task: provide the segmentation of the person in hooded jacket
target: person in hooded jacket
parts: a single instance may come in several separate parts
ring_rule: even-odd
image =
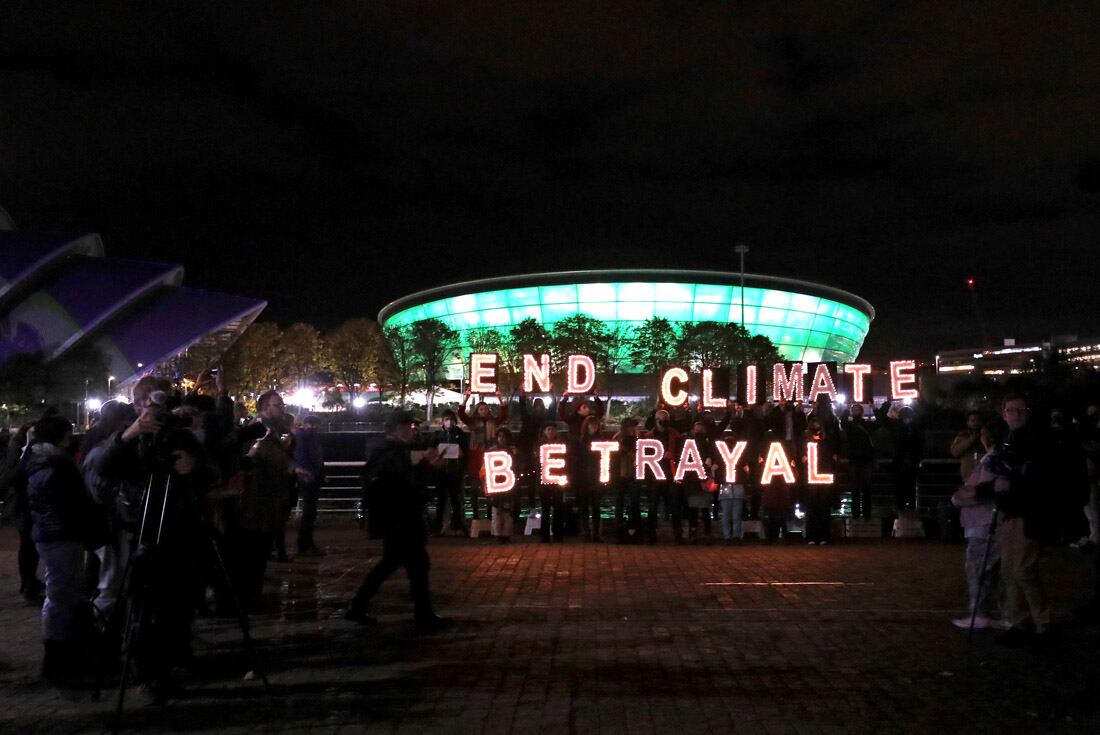
[[[72,425],[66,418],[54,415],[42,418],[33,427],[34,440],[25,456],[23,470],[27,479],[27,496],[32,522],[32,538],[45,567],[46,598],[42,608],[42,626],[44,643],[43,678],[61,684],[63,678],[86,665],[85,653],[82,649],[84,622],[82,608],[85,601],[82,588],[84,564],[84,542],[87,537],[89,499],[77,465],[66,449],[72,435]]]

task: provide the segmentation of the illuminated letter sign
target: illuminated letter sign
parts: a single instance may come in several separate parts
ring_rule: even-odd
[[[498,356],[492,353],[470,353],[470,391],[475,394],[490,393],[495,393],[497,389],[496,379]]]
[[[761,376],[755,364],[739,365],[738,380],[738,392],[741,403],[747,406],[752,406],[757,404],[760,396],[764,391],[760,388]]]
[[[872,367],[868,364],[851,363],[844,365],[844,372],[852,377],[852,399],[853,403],[863,403],[865,399],[864,382],[865,384],[865,376],[871,373]]]
[[[819,395],[823,394],[828,395],[831,401],[835,402],[837,398],[837,393],[829,363],[817,363],[811,384],[810,391],[807,399],[809,403],[814,403]]]
[[[485,490],[487,494],[507,492],[514,488],[516,480],[511,453],[504,451],[495,450],[484,453]]]
[[[645,471],[648,467],[656,481],[663,481],[667,478],[660,463],[664,457],[664,445],[657,439],[638,439],[635,448],[635,476],[637,480],[646,480]]]
[[[563,474],[557,474],[554,470],[563,470],[566,465],[565,456],[567,449],[566,445],[562,443],[547,443],[539,446],[540,462],[540,480],[542,484],[563,486],[568,484],[568,477]]]
[[[701,401],[704,408],[721,408],[725,406],[729,390],[729,369],[713,369],[707,368],[702,371],[702,386]],[[718,396],[713,395],[717,392]]]
[[[595,385],[596,375],[596,370],[592,359],[586,355],[569,355],[567,365],[567,393],[586,393]],[[584,382],[580,380],[578,373],[583,367],[584,373]]]
[[[905,387],[916,382],[916,377],[912,374],[916,367],[915,361],[911,360],[903,361],[890,361],[889,366],[891,389],[891,398],[895,400],[904,399],[914,399],[919,397],[919,393],[916,389]]]
[[[807,484],[822,485],[830,485],[834,483],[834,475],[831,473],[819,473],[819,443],[815,441],[811,441],[807,443],[807,473],[806,480]]]
[[[680,367],[671,367],[665,371],[660,384],[660,396],[662,401],[671,406],[680,406],[686,403],[689,397],[687,391],[678,388],[674,394],[672,391],[672,385],[673,381],[683,384],[687,383],[689,379],[687,371]]]
[[[773,400],[801,401],[803,397],[803,373],[802,363],[790,363],[789,375],[781,362],[773,365]]]
[[[737,483],[737,464],[740,460],[747,446],[747,441],[739,440],[731,447],[723,441],[717,441],[715,444],[717,450],[723,461],[725,470],[724,475],[725,483]]]
[[[610,480],[611,453],[619,451],[621,445],[616,441],[593,441],[590,444],[591,451],[599,453],[599,482],[602,484],[608,484]]]
[[[550,355],[542,354],[537,362],[534,355],[523,354],[523,388],[525,392],[533,392],[534,386],[537,382],[540,391],[546,393],[551,392],[550,373]]]
[[[684,476],[687,472],[691,472],[695,473],[698,479],[703,480],[707,478],[706,468],[698,448],[696,441],[693,439],[688,439],[683,442],[683,446],[681,452],[674,474],[674,481],[679,482],[683,480]]]
[[[782,443],[778,442],[772,442],[769,447],[760,481],[762,485],[770,484],[777,475],[781,476],[787,484],[794,484],[796,480],[793,470]]]

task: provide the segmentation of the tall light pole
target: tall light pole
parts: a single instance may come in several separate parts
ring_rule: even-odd
[[[740,256],[740,280],[741,326],[747,331],[745,324],[745,307],[744,303],[745,287],[745,256],[749,249],[747,245],[741,244],[737,244],[733,250]]]
[[[107,400],[111,400],[111,387],[114,380],[116,376],[109,375],[107,379]]]

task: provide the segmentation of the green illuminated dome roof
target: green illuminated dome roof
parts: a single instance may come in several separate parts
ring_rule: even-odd
[[[487,327],[506,329],[530,317],[548,326],[573,314],[583,314],[610,323],[637,325],[657,315],[674,322],[741,322],[742,308],[740,274],[705,271],[658,270],[599,270],[533,274],[482,279],[431,289],[398,299],[381,309],[378,321],[384,326],[404,325],[435,317],[460,332]],[[804,281],[768,276],[744,274],[744,318],[747,331],[769,337],[785,360],[852,362],[856,358],[874,317],[874,309],[866,300],[843,290]]]

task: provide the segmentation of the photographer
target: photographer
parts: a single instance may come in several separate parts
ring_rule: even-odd
[[[261,434],[250,446],[242,463],[245,478],[238,486],[236,525],[232,532],[233,537],[235,582],[244,607],[254,609],[259,606],[268,557],[280,519],[289,501],[292,478],[292,466],[289,448],[289,430],[282,397],[272,389],[257,398],[258,423],[241,429],[239,438],[247,440]]]
[[[187,418],[172,413],[171,383],[165,378],[146,376],[134,386],[133,395],[137,418],[102,444],[102,457],[93,458],[99,483],[140,488],[145,496],[145,509],[127,504],[127,512],[139,528],[144,514],[146,526],[140,545],[134,551],[128,596],[130,605],[142,614],[133,621],[134,650],[140,675],[156,696],[161,697],[174,689],[169,676],[171,666],[184,663],[190,658],[190,628],[194,607],[193,593],[197,576],[197,552],[201,542],[203,506],[217,476]]]
[[[198,579],[199,553],[204,546],[203,507],[217,477],[198,439],[189,431],[173,431],[163,439],[162,447],[167,463],[167,498],[161,493],[165,490],[154,488],[149,501],[163,511],[164,520],[155,546],[137,549],[139,572],[136,583],[143,585],[144,602],[141,609],[140,634],[136,638],[136,660],[139,673],[157,699],[175,692],[176,686],[170,674],[173,667],[188,665],[191,659],[191,627],[195,610],[193,593]]]

